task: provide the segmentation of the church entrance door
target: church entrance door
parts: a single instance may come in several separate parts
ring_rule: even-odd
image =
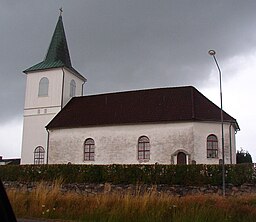
[[[187,163],[186,158],[186,154],[183,152],[179,152],[177,155],[177,164],[180,165],[186,165]]]

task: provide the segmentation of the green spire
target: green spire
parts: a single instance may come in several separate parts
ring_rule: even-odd
[[[67,43],[61,14],[60,15],[54,32],[45,58],[43,62],[41,62],[29,68],[24,71],[25,73],[28,72],[32,71],[48,69],[53,68],[66,67],[73,70],[70,57]]]
[[[49,63],[59,61],[63,63],[65,67],[72,67],[70,57],[64,29],[62,20],[62,16],[60,15],[50,44],[47,54],[45,58],[45,62]]]

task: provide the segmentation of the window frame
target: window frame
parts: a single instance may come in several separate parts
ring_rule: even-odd
[[[218,137],[214,134],[210,134],[207,138],[207,144],[206,142],[207,150],[207,158],[212,159],[217,159],[218,157]]]
[[[137,155],[138,155],[137,157],[139,161],[149,161],[150,159],[150,141],[148,137],[146,136],[140,136],[138,140],[137,149]]]
[[[84,142],[84,161],[95,161],[95,143],[94,139],[90,138],[87,138]]]
[[[38,95],[38,97],[47,97],[49,92],[48,93],[49,89],[49,79],[46,77],[42,77],[39,82]]]
[[[37,165],[44,164],[45,156],[45,149],[41,146],[37,146],[34,151],[34,164]]]

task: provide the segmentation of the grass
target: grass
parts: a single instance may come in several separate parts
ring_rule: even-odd
[[[118,193],[112,193],[106,192],[101,194],[91,195],[80,194],[75,192],[61,192],[61,181],[56,180],[51,187],[41,181],[32,191],[13,189],[6,190],[13,207],[15,213],[18,218],[36,218],[57,219],[79,221],[100,221],[105,221],[112,222],[116,221],[129,222],[133,221],[154,222],[212,222],[224,221],[231,222],[256,221],[256,196],[252,195],[232,197],[228,197],[224,198],[216,195],[205,196],[201,195],[180,197],[171,196],[164,193],[159,194],[153,186],[151,191],[145,192],[141,192],[139,186],[135,195],[128,192],[124,194]],[[109,185],[105,185],[107,190]]]

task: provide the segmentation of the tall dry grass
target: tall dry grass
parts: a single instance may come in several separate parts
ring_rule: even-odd
[[[40,218],[63,219],[78,221],[142,221],[149,222],[153,221],[198,222],[209,222],[224,221],[245,222],[256,221],[256,196],[252,195],[246,196],[224,198],[216,195],[206,196],[199,195],[195,196],[178,197],[170,196],[164,193],[159,194],[153,186],[151,191],[145,192],[141,192],[139,185],[135,194],[128,192],[124,194],[107,192],[101,194],[93,195],[86,195],[73,192],[61,192],[61,180],[57,180],[50,186],[41,181],[32,191],[12,189],[6,191],[9,197],[17,217],[22,218]],[[106,191],[108,190],[109,185],[106,185]]]

